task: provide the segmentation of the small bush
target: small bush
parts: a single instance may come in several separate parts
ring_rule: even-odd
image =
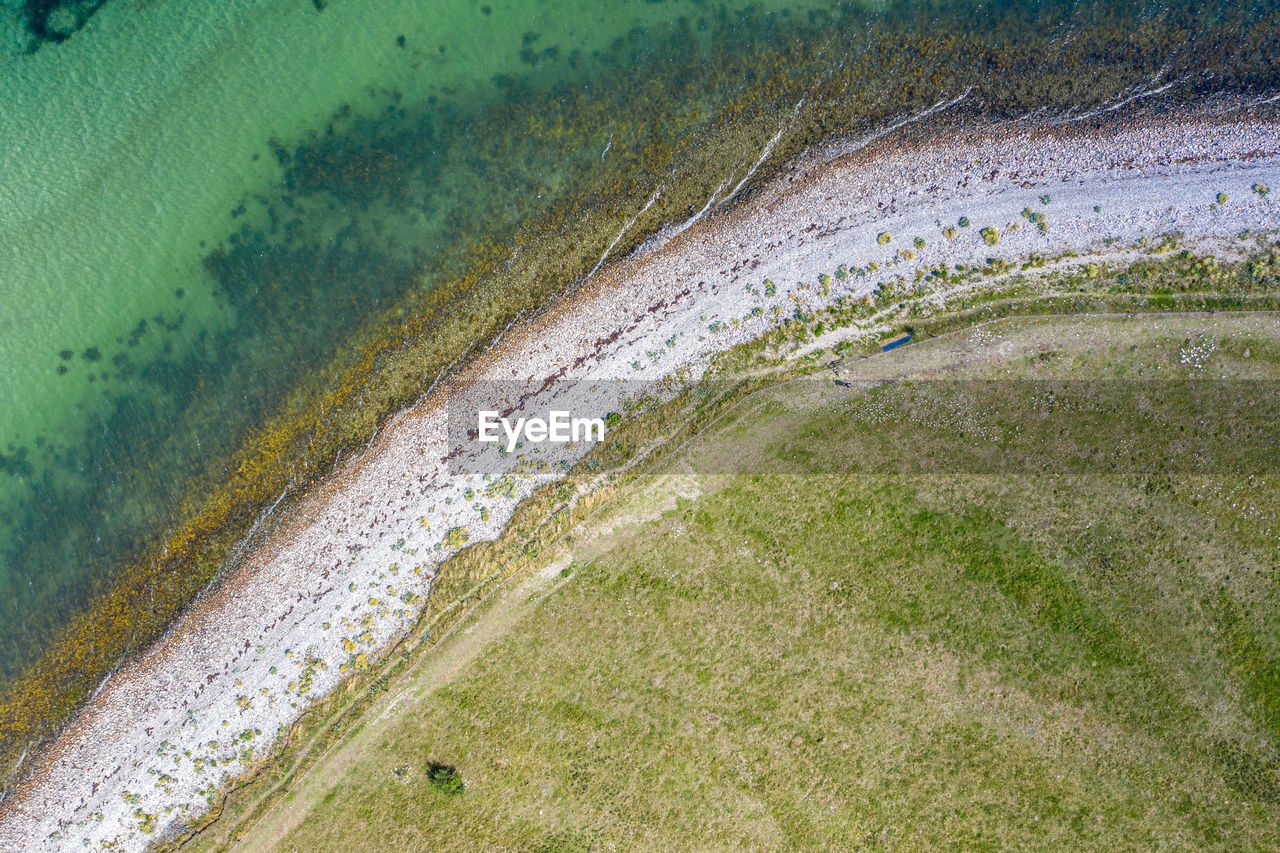
[[[429,786],[438,794],[445,797],[454,797],[465,793],[465,784],[460,773],[455,767],[435,762],[430,762],[427,767],[426,778]]]
[[[455,527],[449,529],[446,533],[444,539],[445,548],[461,548],[469,539],[469,530],[465,527]]]

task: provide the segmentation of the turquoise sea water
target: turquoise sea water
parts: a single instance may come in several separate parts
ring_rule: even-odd
[[[299,390],[337,384],[343,358],[381,327],[410,315],[440,283],[466,269],[475,247],[520,245],[522,222],[542,221],[540,234],[590,258],[627,221],[660,182],[691,174],[628,239],[690,213],[720,182],[737,179],[797,102],[807,104],[788,140],[793,148],[831,132],[864,129],[968,90],[970,114],[1012,117],[1042,109],[1079,111],[1173,82],[1164,99],[1269,91],[1277,81],[1274,4],[827,2],[440,0],[201,0],[143,3],[7,3],[0,12],[0,693],[39,660],[51,643],[177,523],[183,504],[223,488],[235,455],[263,422],[297,403]],[[504,317],[582,274],[580,263],[543,269],[537,288],[514,280],[492,285]],[[484,318],[452,316],[447,302],[439,319],[481,333]]]
[[[331,3],[320,13],[310,2],[220,2],[104,5],[73,38],[29,52],[15,18],[5,67],[0,159],[0,425],[5,529],[0,534],[0,677],[27,663],[60,613],[87,600],[111,568],[98,554],[119,540],[120,528],[160,524],[182,488],[182,472],[228,451],[236,436],[283,398],[281,387],[326,356],[359,311],[428,284],[411,279],[441,240],[455,239],[450,192],[476,192],[488,178],[507,203],[533,199],[556,179],[556,164],[457,162],[458,124],[504,94],[494,75],[534,78],[543,86],[558,77],[589,76],[590,59],[568,69],[569,51],[599,51],[630,28],[661,25],[668,12],[641,3],[605,14],[595,3],[539,3],[526,10],[469,3]],[[387,154],[363,180],[360,145],[375,139]],[[288,293],[259,293],[281,275],[290,277]]]

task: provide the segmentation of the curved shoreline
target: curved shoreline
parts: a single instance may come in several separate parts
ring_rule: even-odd
[[[1248,191],[1255,181],[1280,187],[1280,120],[1211,117],[1092,129],[995,130],[976,140],[942,137],[903,154],[890,136],[835,160],[785,172],[732,211],[691,224],[660,247],[606,267],[554,309],[516,326],[450,383],[392,419],[368,448],[300,502],[294,517],[254,548],[238,568],[189,609],[162,638],[110,678],[0,808],[0,849],[53,849],[70,839],[140,848],[171,822],[189,820],[205,809],[207,791],[263,755],[278,727],[287,727],[307,705],[410,626],[439,565],[460,543],[427,553],[453,529],[469,527],[472,541],[494,537],[520,496],[555,472],[530,477],[515,497],[487,500],[487,519],[463,495],[469,484],[451,471],[447,403],[478,382],[498,380],[542,384],[547,379],[658,379],[686,366],[696,374],[713,354],[760,335],[779,322],[758,308],[811,306],[864,295],[881,279],[940,263],[979,263],[992,253],[1010,257],[1096,249],[1111,237],[1127,241],[1179,229],[1195,240],[1228,240],[1244,228],[1280,228],[1278,204]],[[819,273],[875,261],[887,275],[848,277],[823,295],[811,284]],[[1025,207],[1045,208],[1050,231],[1005,230]],[[974,223],[952,241],[942,237],[940,225],[964,215]],[[916,235],[927,241],[910,261],[893,257]],[[988,247],[977,231],[986,225],[1001,229],[999,249]],[[777,282],[777,295],[763,295],[764,279]],[[1232,201],[1209,208],[1222,190]],[[885,246],[876,239],[885,231],[897,239]]]

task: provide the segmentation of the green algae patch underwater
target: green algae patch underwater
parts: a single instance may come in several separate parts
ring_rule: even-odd
[[[5,583],[37,616],[0,643],[9,662],[0,713],[0,766],[11,767],[32,741],[47,736],[121,659],[157,635],[222,568],[265,507],[323,477],[341,452],[364,445],[386,416],[419,397],[440,372],[596,268],[602,258],[625,255],[668,223],[683,221],[743,181],[777,133],[780,141],[753,177],[765,181],[796,154],[834,134],[861,134],[964,94],[952,115],[966,122],[1019,116],[1038,109],[1084,114],[1152,81],[1177,81],[1162,97],[1183,101],[1214,93],[1265,90],[1275,84],[1274,58],[1258,47],[1275,42],[1276,12],[1174,6],[1135,29],[1140,7],[1004,4],[976,23],[970,4],[896,4],[874,12],[855,5],[742,8],[672,3],[648,9],[646,23],[608,36],[598,23],[577,47],[568,40],[584,11],[568,8],[560,39],[514,14],[510,66],[495,74],[428,87],[408,71],[346,103],[293,123],[287,136],[260,139],[254,168],[272,179],[251,184],[232,208],[232,224],[198,256],[204,308],[187,312],[181,340],[143,344],[180,321],[171,311],[143,326],[131,319],[115,348],[88,341],[51,348],[68,376],[118,382],[106,394],[111,416],[60,432],[57,452],[30,446],[6,451],[5,476],[40,488],[11,502],[15,547],[4,548]],[[427,75],[450,55],[449,16],[429,42],[424,31],[384,41],[416,73]],[[74,567],[40,596],[22,598],[20,580],[54,564]],[[1080,68],[1090,69],[1089,89],[1082,89]]]

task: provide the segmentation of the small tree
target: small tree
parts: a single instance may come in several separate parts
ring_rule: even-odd
[[[429,786],[437,793],[445,797],[455,797],[465,792],[465,784],[459,771],[455,767],[432,761],[428,764],[426,776]]]

